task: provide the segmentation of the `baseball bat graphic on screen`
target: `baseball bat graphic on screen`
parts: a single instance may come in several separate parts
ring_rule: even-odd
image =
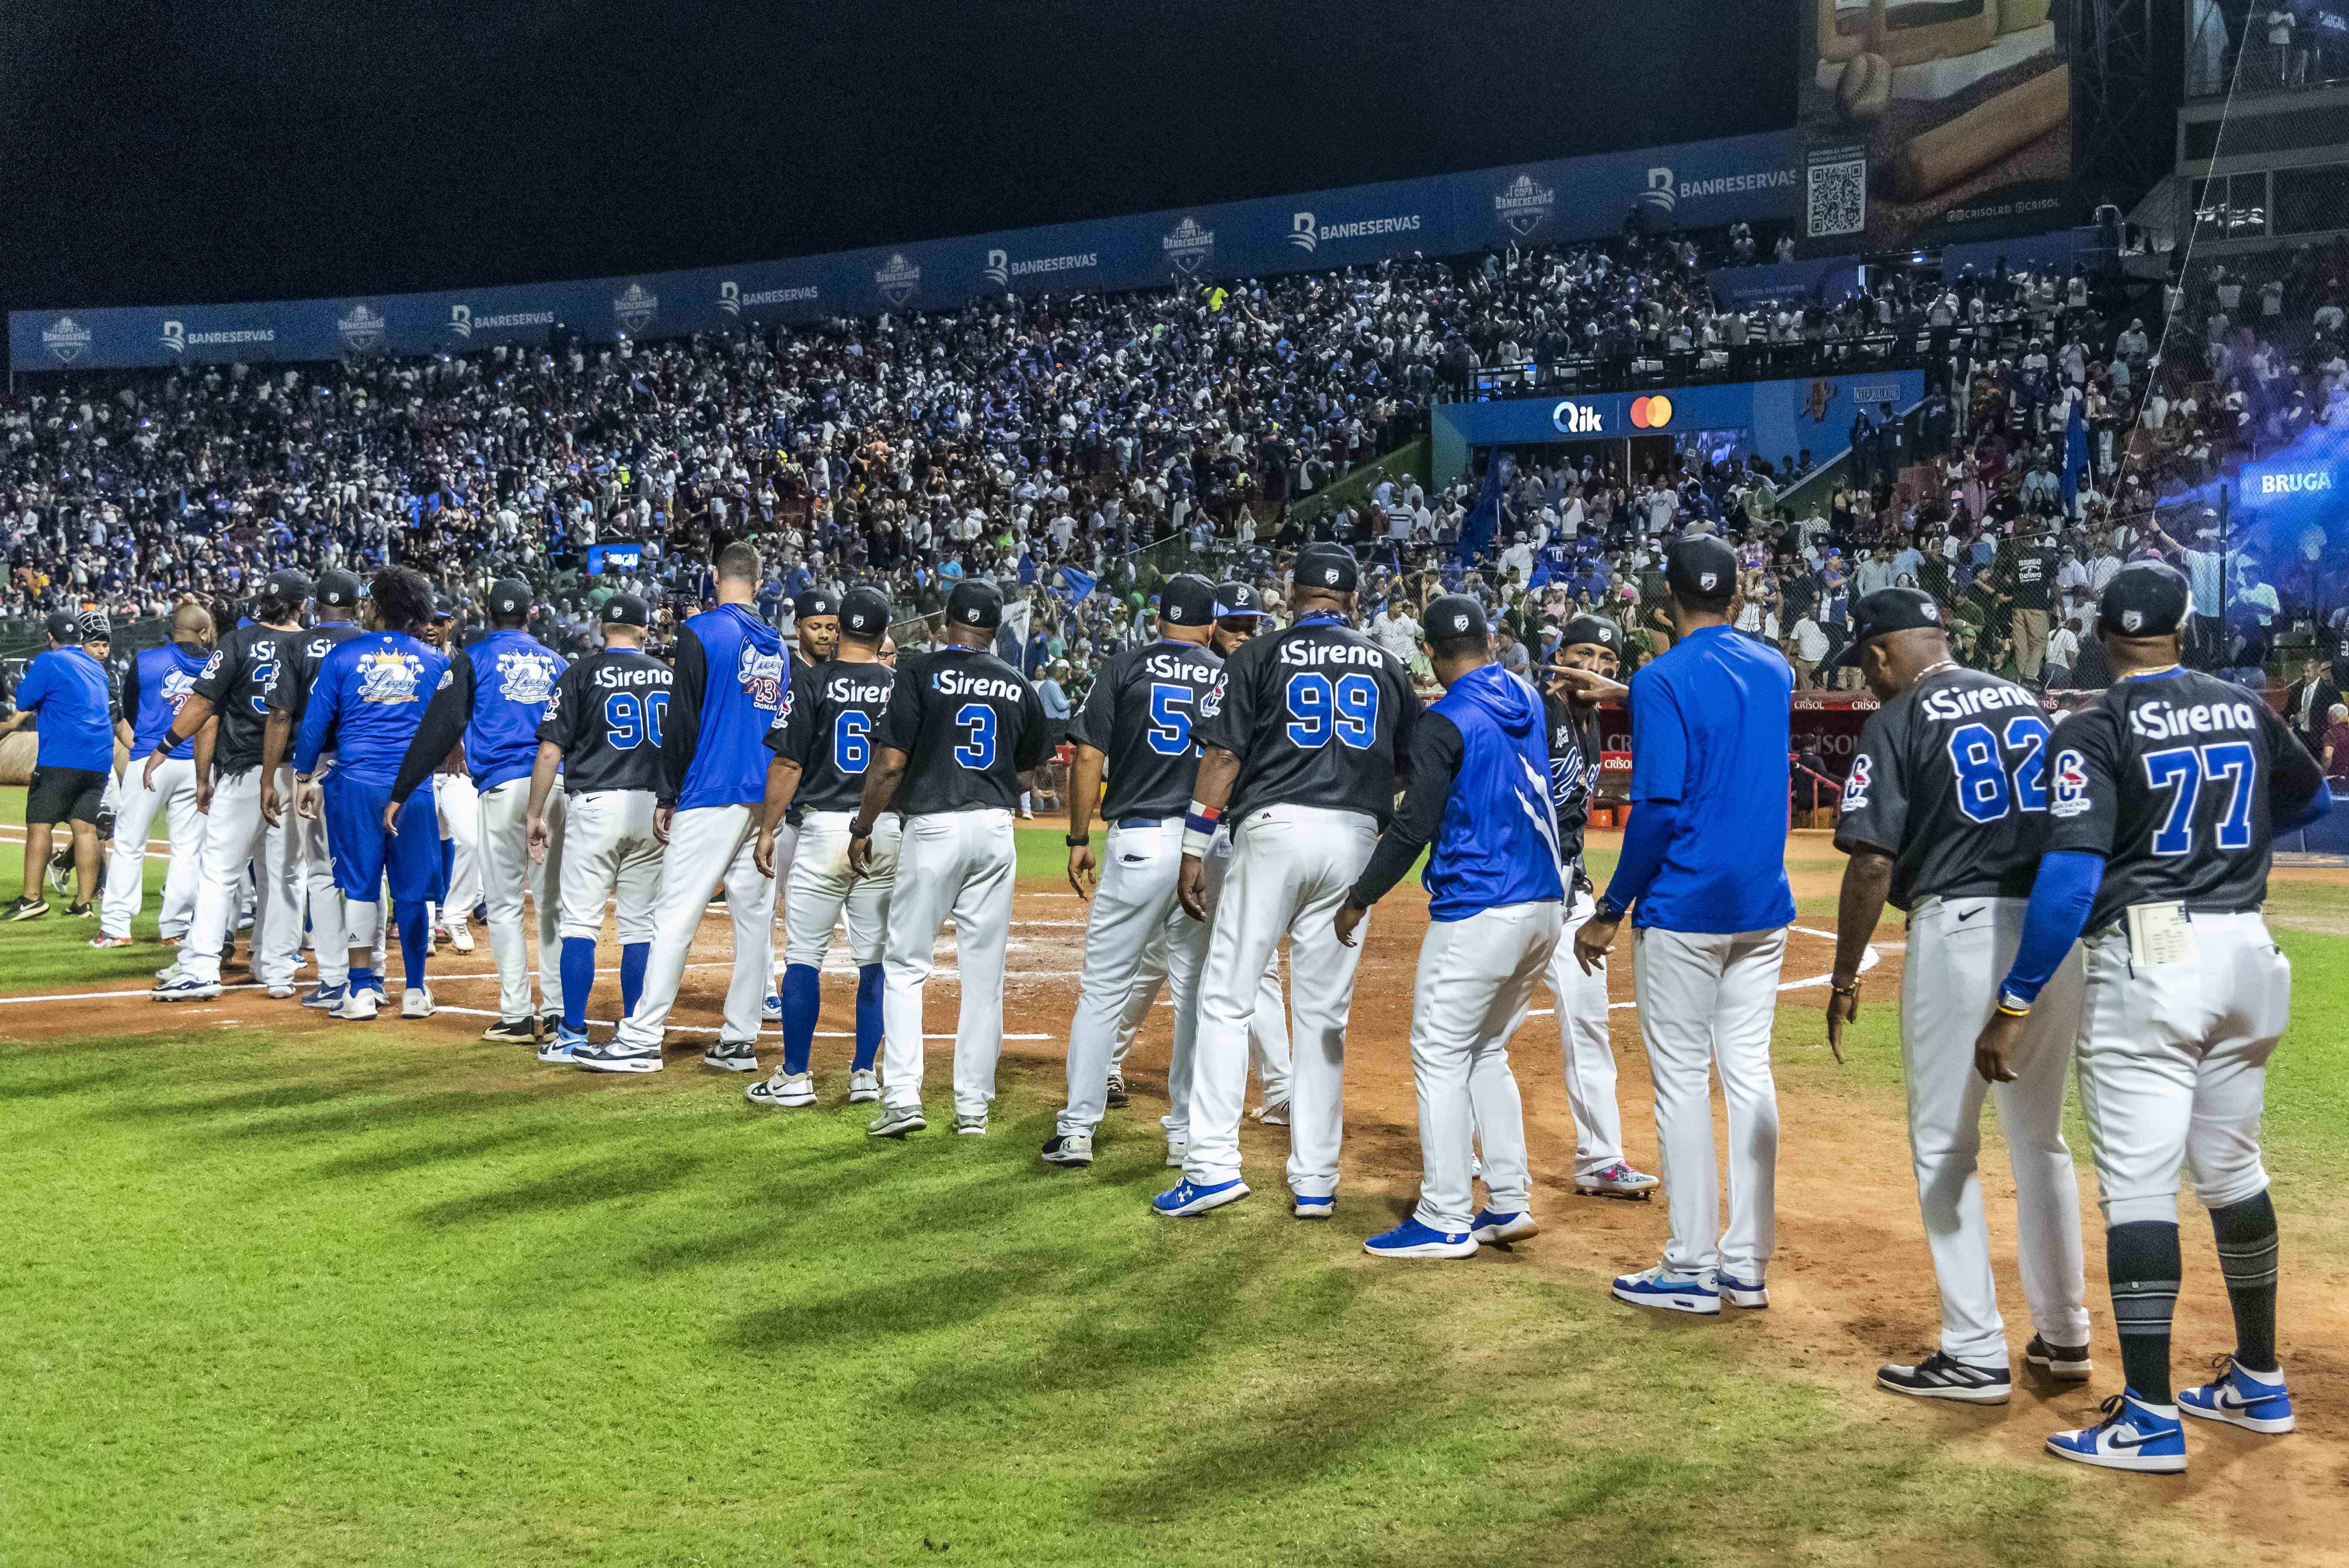
[[[1896,154],[1893,171],[1896,194],[1905,201],[1918,201],[1932,196],[2064,123],[2070,112],[2069,69],[2064,66],[2044,73],[1909,141]]]

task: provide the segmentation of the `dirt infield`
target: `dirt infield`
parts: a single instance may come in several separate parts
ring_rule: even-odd
[[[1931,1346],[1939,1319],[1897,1097],[1839,1076],[1827,1061],[1816,1009],[1833,950],[1826,920],[1806,915],[1789,940],[1787,983],[1779,1023],[1782,1130],[1772,1309],[1706,1323],[1621,1311],[1623,1333],[1736,1335],[1765,1370],[1789,1369],[1837,1392],[1851,1410],[1991,1462],[2037,1467],[2047,1431],[2092,1419],[2097,1398],[2119,1388],[2093,1180],[2081,1151],[2091,1306],[2102,1365],[2089,1387],[2056,1387],[2025,1377],[2004,1408],[1932,1408],[1872,1391],[1874,1367]],[[2198,1426],[2193,1472],[2179,1480],[2136,1481],[2189,1527],[2278,1547],[2331,1550],[2349,1478],[2341,1439],[2349,1434],[2349,1259],[2337,1201],[2318,1212],[2299,1201],[2285,1208],[2284,1344],[2302,1412],[2301,1435],[2283,1442]],[[1580,1199],[1570,1191],[1573,1143],[1547,993],[1515,1044],[1544,1235],[1461,1265],[1464,1289],[1543,1283],[1598,1291],[1611,1274],[1654,1262],[1665,1238],[1664,1205]],[[1409,999],[1426,903],[1407,882],[1371,919],[1350,1031],[1344,1198],[1375,1197],[1400,1216],[1417,1190],[1418,1148],[1408,1050]],[[1030,1085],[1054,1082],[1077,995],[1085,906],[1062,887],[1032,878],[1018,892],[1009,960],[1006,1056]],[[495,1014],[494,970],[483,938],[474,954],[440,954],[430,976],[442,1013],[420,1024],[387,1016],[365,1032],[247,988],[169,1012],[171,1026],[341,1031],[355,1049],[408,1053],[471,1040]],[[724,915],[712,911],[688,971],[663,1076],[610,1081],[609,1092],[738,1095],[744,1080],[698,1067],[700,1043],[714,1034],[727,976]],[[0,1038],[154,1029],[163,1011],[123,981],[0,1000]],[[2178,1369],[2232,1341],[2208,1229],[2189,1203],[2184,1228],[2189,1282],[2178,1307]],[[1629,1158],[1658,1170],[1648,1080],[1626,963],[1617,963],[1612,1018]],[[1135,1104],[1103,1129],[1105,1139],[1154,1139],[1170,1031],[1162,1004],[1129,1064]],[[2012,1186],[1993,1134],[1982,1173],[2011,1338],[2018,1347],[2029,1330],[2013,1257]],[[854,975],[837,943],[828,965],[816,1063],[827,1101],[843,1088]],[[1862,997],[1870,1010],[1895,1006],[1902,962],[1899,927],[1887,923]],[[485,1088],[540,1069],[519,1055],[451,1062],[451,1088]],[[1243,1136],[1248,1167],[1267,1196],[1278,1195],[1281,1133],[1250,1125]],[[953,1029],[956,985],[948,941],[926,1012],[934,1036]],[[617,949],[606,937],[593,1018],[614,1016]],[[1315,1240],[1341,1253],[1356,1244],[1359,1204]],[[1797,894],[1815,899],[1834,890],[1823,873],[1797,872]],[[933,1099],[942,1091],[945,1064],[933,1047]]]

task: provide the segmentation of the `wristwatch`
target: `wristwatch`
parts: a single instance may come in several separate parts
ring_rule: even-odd
[[[1626,911],[1608,895],[1602,894],[1598,900],[1594,907],[1594,919],[1610,923],[1619,922]]]
[[[872,836],[873,829],[871,825],[853,820],[848,832],[852,840],[867,840]]]
[[[1065,835],[1064,840],[1067,846],[1071,848],[1081,847],[1088,847],[1090,843],[1090,833],[1082,835],[1071,833]]]

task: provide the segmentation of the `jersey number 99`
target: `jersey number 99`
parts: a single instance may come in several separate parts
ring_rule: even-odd
[[[2023,714],[2009,720],[2004,728],[2004,749],[2022,753],[2009,772],[1999,738],[1988,724],[1970,723],[1952,731],[1948,743],[1950,759],[1956,772],[1957,801],[1961,812],[1971,821],[1984,824],[2000,820],[2016,810],[2028,813],[2046,810],[2045,745],[2051,732],[2044,720],[2035,716]]]
[[[642,696],[626,691],[612,694],[605,700],[604,716],[610,745],[616,750],[631,750],[644,744],[660,747],[668,694],[654,692]]]
[[[1286,727],[1290,743],[1301,749],[1318,749],[1327,745],[1334,735],[1342,745],[1358,751],[1370,748],[1376,735],[1380,693],[1375,680],[1367,675],[1349,674],[1333,683],[1320,674],[1299,674],[1290,676],[1286,688],[1286,701],[1290,721]]]
[[[965,737],[953,751],[954,759],[965,769],[977,771],[989,769],[996,759],[998,726],[995,708],[984,703],[969,703],[956,712],[954,723]]]

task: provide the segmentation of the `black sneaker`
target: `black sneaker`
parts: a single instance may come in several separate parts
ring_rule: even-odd
[[[1888,1365],[1879,1368],[1877,1380],[1878,1387],[1914,1397],[1983,1404],[2005,1404],[2013,1391],[2010,1367],[1975,1366],[1958,1362],[1937,1349],[1915,1366]]]
[[[543,1041],[557,1038],[563,1031],[563,1015],[558,1011],[549,1011],[540,1016],[538,1021],[539,1037]]]
[[[2027,1364],[2056,1380],[2071,1381],[2086,1380],[2094,1372],[2089,1346],[2049,1346],[2035,1333],[2026,1346],[2024,1358]]]
[[[70,918],[88,918],[93,916],[96,912],[95,901],[88,901],[81,903],[69,904],[66,913]]]
[[[19,898],[8,904],[4,918],[10,922],[28,921],[49,913],[50,907],[46,900]]]
[[[527,1045],[537,1045],[541,1037],[536,1020],[528,1016],[518,1019],[501,1019],[483,1031],[481,1037],[489,1042]]]
[[[1106,1082],[1106,1106],[1111,1109],[1126,1108],[1130,1102],[1130,1095],[1122,1075],[1112,1071],[1108,1077]]]

